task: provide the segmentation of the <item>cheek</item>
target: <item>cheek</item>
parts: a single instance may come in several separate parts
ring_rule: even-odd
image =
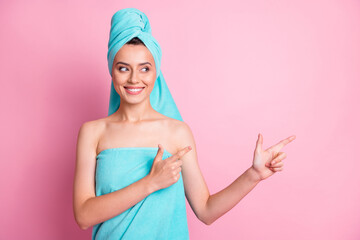
[[[125,91],[122,88],[123,85],[125,84],[126,80],[124,80],[121,78],[119,78],[115,73],[115,76],[113,76],[113,79],[112,79],[114,87],[116,91],[120,96],[121,94],[121,92]]]
[[[112,78],[114,82],[114,83],[118,84],[122,84],[122,83],[126,82],[127,77],[123,74],[120,74],[115,72],[114,74],[113,72],[113,76]]]
[[[156,74],[147,74],[146,77],[145,75],[143,79],[142,79],[145,84],[149,86],[152,85],[154,85],[156,78]]]

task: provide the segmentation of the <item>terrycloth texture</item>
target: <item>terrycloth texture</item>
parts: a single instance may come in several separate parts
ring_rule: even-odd
[[[156,67],[156,79],[153,90],[150,95],[150,103],[155,110],[169,117],[183,121],[166,83],[160,68],[162,53],[161,48],[157,40],[152,35],[149,21],[146,15],[136,8],[126,8],[118,11],[112,16],[111,23],[110,37],[108,44],[108,53],[107,55],[109,72],[112,77],[112,68],[114,60],[116,54],[123,45],[134,37],[137,37],[142,40],[150,52],[152,53]],[[111,82],[110,101],[108,115],[112,114],[120,107],[120,97],[115,89],[112,80]]]
[[[113,218],[98,224],[93,227],[92,236],[92,240],[102,239],[111,240],[115,239],[130,240],[188,240],[189,237],[186,212],[185,197],[182,175],[180,171],[180,178],[176,183],[152,193],[136,204]],[[153,161],[157,153],[157,148],[147,147],[135,147],[133,148],[112,148],[104,150],[98,154],[96,165],[96,196],[104,195],[123,188],[139,180],[147,175],[151,169]],[[164,149],[163,160],[171,156],[169,152]]]

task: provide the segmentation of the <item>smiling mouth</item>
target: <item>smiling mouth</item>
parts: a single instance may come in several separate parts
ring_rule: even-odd
[[[124,87],[127,93],[132,94],[138,94],[146,87]]]

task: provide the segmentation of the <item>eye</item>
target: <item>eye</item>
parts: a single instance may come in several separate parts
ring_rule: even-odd
[[[150,68],[146,67],[142,69],[147,69],[145,72],[148,72],[149,70],[149,69]]]
[[[119,71],[122,71],[122,69],[128,69],[125,67],[121,67],[120,66]]]

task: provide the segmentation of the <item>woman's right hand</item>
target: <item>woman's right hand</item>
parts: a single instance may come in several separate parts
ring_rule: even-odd
[[[154,159],[151,170],[148,176],[150,179],[151,184],[155,191],[165,188],[177,182],[180,177],[182,162],[181,157],[191,150],[191,146],[186,147],[179,151],[175,154],[166,159],[162,160],[164,150],[161,144],[158,145],[159,148],[157,154]]]

